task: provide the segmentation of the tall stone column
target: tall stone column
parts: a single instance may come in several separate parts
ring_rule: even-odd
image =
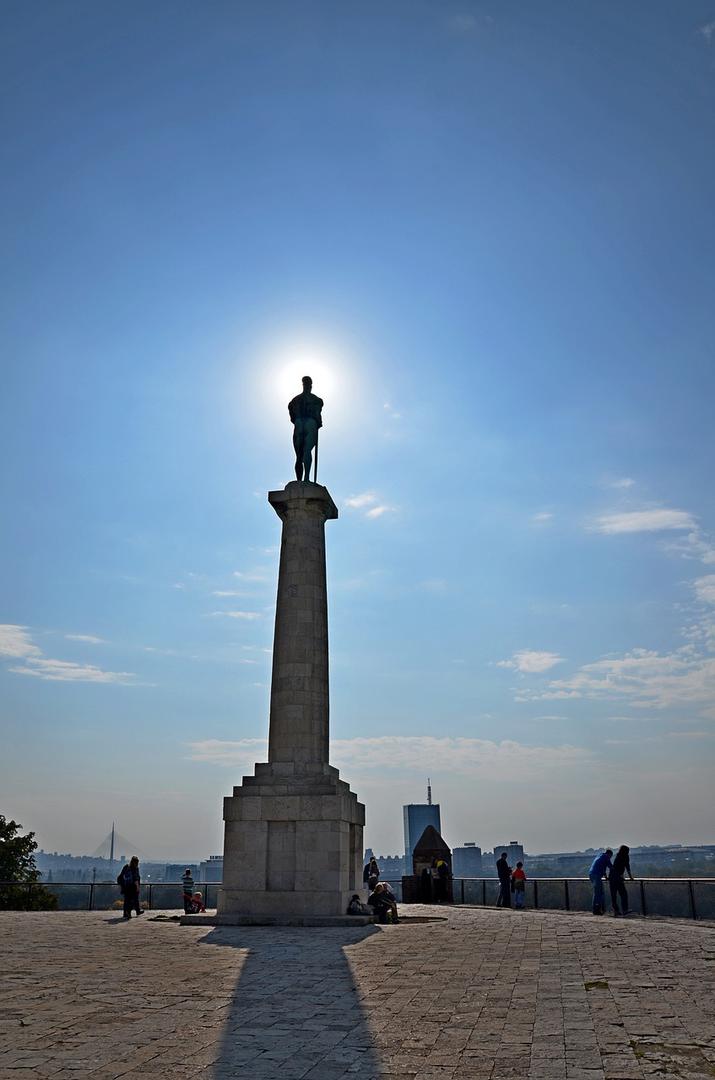
[[[225,833],[223,879],[216,922],[232,924],[265,924],[318,925],[360,921],[345,914],[351,894],[361,891],[364,807],[329,762],[329,697],[325,522],[339,515],[327,488],[314,483],[293,481],[282,491],[269,492],[269,501],[283,522],[274,641],[270,712],[268,763],[259,763],[224,802]],[[199,916],[187,916],[186,921],[197,921]]]
[[[282,521],[282,534],[274,640],[269,733],[269,763],[293,765],[297,772],[328,763],[329,713],[327,598],[324,530],[326,521],[338,518],[338,511],[326,488],[316,484],[295,481],[288,484],[285,490],[269,492],[268,499]]]

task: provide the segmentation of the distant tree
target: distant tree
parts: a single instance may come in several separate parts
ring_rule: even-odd
[[[21,836],[22,826],[13,820],[8,821],[4,815],[0,814],[0,883],[18,883],[16,884],[0,884],[0,910],[54,910],[57,906],[57,898],[40,884],[33,884],[32,889],[27,886],[39,881],[40,874],[36,867],[33,853],[37,847],[33,831]]]

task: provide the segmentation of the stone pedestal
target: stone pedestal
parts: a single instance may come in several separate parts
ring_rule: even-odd
[[[337,509],[325,486],[295,481],[267,496],[283,523],[273,655],[268,763],[261,763],[224,802],[225,839],[222,888],[219,893],[218,922],[234,923],[281,922],[310,925],[343,917],[352,893],[362,892],[362,839],[365,809],[328,761],[329,705],[327,607],[324,522],[338,517]]]

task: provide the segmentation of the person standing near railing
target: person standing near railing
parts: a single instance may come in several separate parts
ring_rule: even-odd
[[[137,917],[144,912],[140,907],[140,891],[141,883],[138,857],[133,855],[129,864],[125,864],[117,880],[123,895],[124,907],[124,919],[130,919],[132,911],[136,911]]]
[[[621,845],[614,859],[609,878],[609,885],[613,909],[612,913],[615,918],[620,915],[627,916],[629,912],[628,896],[624,881],[624,873],[628,873],[630,881],[634,880],[631,871],[629,859],[629,846]],[[621,913],[618,909],[618,900],[619,896],[621,901]]]
[[[187,867],[182,878],[183,902],[185,914],[191,914],[193,910],[194,881],[192,876],[191,869]]]
[[[513,888],[515,908],[518,910],[523,910],[525,905],[525,884],[527,879],[523,867],[523,862],[518,861],[511,877],[511,884]]]
[[[507,853],[503,852],[499,859],[495,862],[500,885],[496,906],[511,908],[511,878],[512,870],[508,863],[507,857]]]
[[[603,878],[612,867],[611,858],[613,854],[612,849],[607,849],[594,859],[589,870],[588,875],[593,887],[593,902],[592,906],[593,914],[598,915],[604,914],[605,904],[605,900],[603,884]]]

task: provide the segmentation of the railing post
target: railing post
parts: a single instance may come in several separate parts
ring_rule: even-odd
[[[483,906],[486,906],[486,879],[482,878],[482,902]]]
[[[461,904],[464,905],[465,901],[465,897],[464,878],[460,878],[461,892]]]
[[[693,881],[690,879],[688,879],[688,885],[692,917],[695,921],[697,919],[697,915],[696,908],[694,890]]]
[[[89,886],[88,911],[93,911],[94,889],[94,881]]]
[[[149,910],[152,910],[152,885],[151,881],[148,885],[148,906]]]
[[[31,897],[32,891],[32,883],[28,881],[28,887],[27,910],[30,910]]]
[[[564,880],[564,894],[565,910],[570,912],[570,904],[569,883],[567,877]]]
[[[639,883],[640,887],[641,909],[641,913],[644,918],[647,914],[645,892],[645,887],[643,879],[641,878]]]
[[[534,910],[538,909],[538,880],[535,878],[533,882],[534,886]]]

